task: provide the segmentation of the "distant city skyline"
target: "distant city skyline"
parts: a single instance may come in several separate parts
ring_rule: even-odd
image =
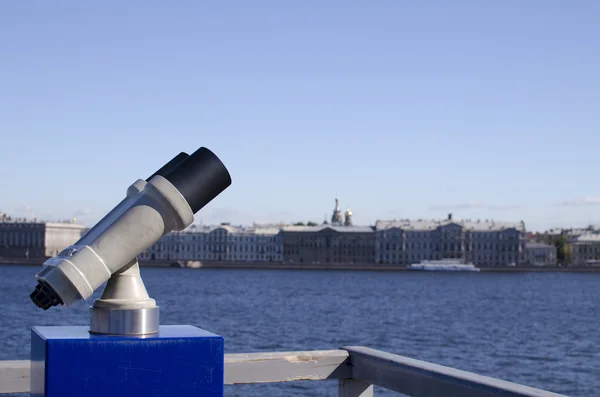
[[[389,216],[361,223],[355,223],[354,209],[352,212],[353,224],[358,225],[373,225],[378,221],[407,219],[412,220],[422,219],[427,220],[435,220],[446,219],[450,214],[456,222],[469,219],[482,221],[493,220],[500,222],[524,222],[528,231],[544,231],[557,228],[584,228],[591,225],[599,227],[600,223],[590,219],[588,222],[576,223],[553,224],[546,227],[532,227],[525,218],[514,219],[504,218],[500,216],[492,217],[477,216],[477,212],[464,211],[471,209],[489,208],[493,206],[485,206],[481,203],[466,203],[461,205],[450,205],[430,207],[429,209],[439,215],[435,216],[431,213],[427,216],[393,216],[400,211],[388,211]],[[280,218],[261,219],[250,214],[246,215],[234,209],[220,208],[214,208],[207,211],[202,210],[195,217],[194,225],[218,225],[224,223],[236,225],[250,226],[254,224],[263,225],[285,224],[289,225],[300,222],[304,223],[313,222],[321,225],[324,221],[331,223],[331,213],[325,213],[320,219],[314,216],[309,216],[302,218],[292,218],[289,213],[282,213]],[[4,213],[14,217],[22,217],[29,220],[34,219],[46,221],[65,221],[75,219],[79,223],[91,227],[105,215],[109,210],[99,215],[88,210],[76,210],[71,217],[52,216],[51,214],[37,213],[31,208],[23,208],[13,213],[0,209],[0,214]],[[561,203],[562,206],[580,205],[582,204]],[[460,216],[461,213],[470,213],[474,216]],[[344,207],[340,206],[342,213],[350,206]],[[496,211],[505,211],[503,207]],[[441,211],[446,211],[442,215]]]
[[[0,210],[18,216],[77,220],[91,226],[122,199],[128,186],[139,178],[144,178],[177,153],[207,146],[223,160],[232,175],[233,185],[196,215],[197,222],[239,224],[306,221],[322,222],[331,212],[336,193],[344,210],[349,205],[356,225],[373,224],[379,219],[456,217],[524,221],[529,230],[600,224],[600,185],[596,184],[600,97],[600,54],[597,50],[599,2],[545,0],[496,2],[483,5],[439,1],[411,2],[280,2],[268,0],[231,4],[182,1],[176,6],[132,0],[126,3],[39,3],[35,7],[19,2],[6,3],[0,16],[2,92],[0,96],[1,143],[0,170]]]

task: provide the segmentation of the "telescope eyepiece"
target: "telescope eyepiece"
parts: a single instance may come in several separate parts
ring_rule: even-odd
[[[34,291],[30,294],[30,298],[36,306],[44,310],[48,310],[52,306],[62,305],[64,303],[59,296],[49,284],[37,281],[38,283]]]
[[[38,307],[45,310],[58,305],[72,306],[76,302],[90,298],[95,290],[163,236],[174,230],[183,230],[193,222],[195,213],[216,197],[232,183],[230,175],[223,163],[214,153],[202,146],[191,155],[181,152],[145,180],[137,179],[127,190],[126,197],[91,229],[76,242],[55,257],[47,259],[42,269],[36,276],[38,282],[29,299]],[[120,241],[116,247],[106,241]]]

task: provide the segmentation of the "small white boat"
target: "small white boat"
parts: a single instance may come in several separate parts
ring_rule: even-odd
[[[429,271],[439,271],[462,272],[478,272],[481,270],[471,263],[467,264],[462,263],[461,259],[442,259],[440,260],[434,260],[428,261],[426,260],[416,264],[412,264],[408,266],[408,270]]]

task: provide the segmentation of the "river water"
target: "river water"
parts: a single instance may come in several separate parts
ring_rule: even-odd
[[[347,345],[361,345],[524,384],[572,396],[600,396],[600,274],[552,273],[439,273],[255,270],[144,268],[142,272],[146,286],[161,307],[161,324],[191,324],[225,336],[226,353],[334,349]],[[53,308],[46,312],[36,308],[27,297],[35,284],[36,267],[2,266],[0,270],[0,360],[29,359],[30,327],[34,325],[87,325],[87,307],[83,304],[70,308]],[[335,381],[315,382],[306,381],[283,384],[226,386],[225,396],[331,396],[337,394]],[[377,388],[376,395],[397,395]]]

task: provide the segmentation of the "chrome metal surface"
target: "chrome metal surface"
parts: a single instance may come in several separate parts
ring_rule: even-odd
[[[159,331],[159,306],[151,308],[133,309],[109,309],[92,307],[90,311],[90,333],[97,334],[120,335],[143,335],[154,334]]]

